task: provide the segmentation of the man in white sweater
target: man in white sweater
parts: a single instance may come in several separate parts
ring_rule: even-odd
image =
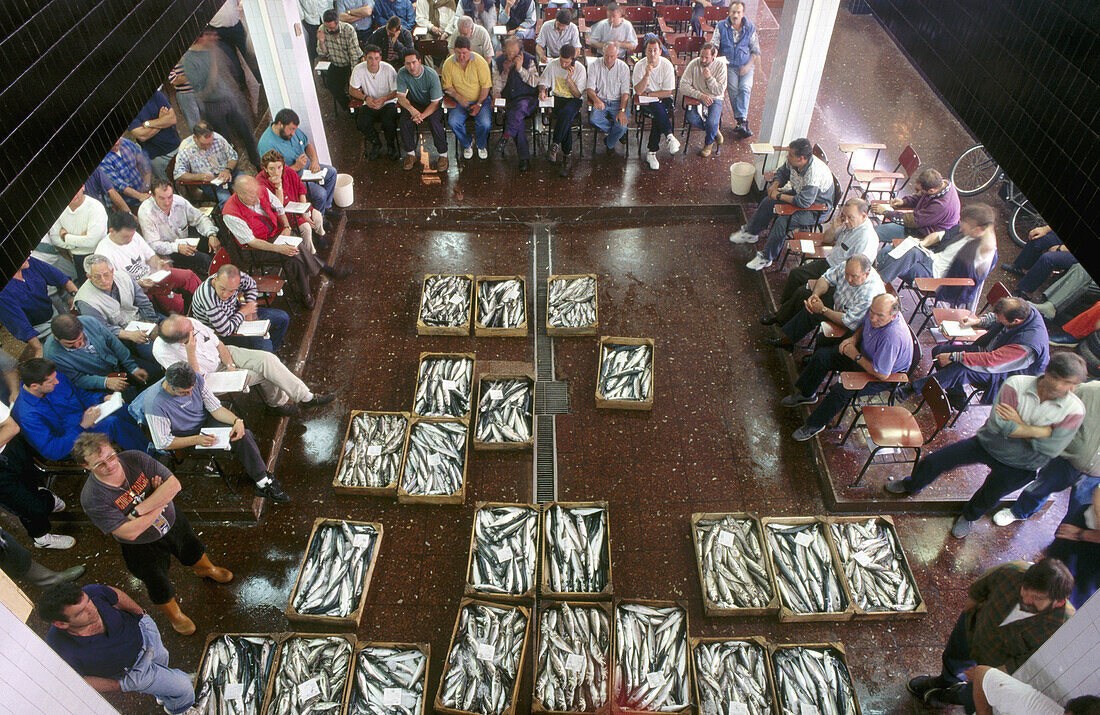
[[[51,227],[48,234],[49,241],[56,247],[70,252],[76,273],[76,284],[82,283],[86,277],[83,263],[86,256],[94,252],[96,246],[107,236],[107,213],[103,205],[96,199],[85,195],[82,185],[73,198]]]

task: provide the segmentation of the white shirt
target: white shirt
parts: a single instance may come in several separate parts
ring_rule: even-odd
[[[130,242],[123,246],[114,243],[109,237],[103,238],[95,248],[95,253],[106,257],[114,270],[128,273],[136,280],[141,280],[154,271],[147,261],[156,255],[140,234],[135,232]]]
[[[645,92],[668,91],[674,91],[676,87],[676,75],[672,64],[667,58],[660,56],[656,65],[651,71],[647,85],[644,89]],[[648,64],[648,58],[636,63],[633,69],[632,84],[636,86],[645,75],[646,68]]]
[[[195,226],[197,232],[205,236],[216,235],[217,229],[212,220],[182,196],[174,194],[168,215],[161,210],[152,196],[144,201],[139,207],[137,217],[143,236],[155,252],[162,255],[166,255],[179,251],[179,241],[187,237],[189,227]]]
[[[75,210],[67,206],[49,230],[48,236],[50,241],[54,246],[68,250],[77,255],[87,255],[93,252],[99,243],[107,234],[107,212],[101,202],[89,196],[85,196],[83,201]],[[63,239],[59,233],[63,229],[67,232]]]
[[[452,34],[456,31],[458,15],[455,10],[445,7],[439,7],[439,23],[438,27],[446,34]],[[415,14],[415,22],[418,27],[430,28],[430,5],[429,0],[417,0],[414,4]]]
[[[1031,686],[1016,679],[999,670],[992,669],[987,671],[982,681],[982,689],[994,715],[1062,715],[1065,711],[1063,707]]]
[[[216,372],[222,367],[221,359],[218,349],[220,340],[211,329],[196,319],[188,319],[192,327],[195,342],[195,355],[198,368],[197,372],[201,375]],[[166,368],[178,362],[188,362],[187,351],[185,343],[169,343],[159,337],[154,340],[152,348],[153,356],[162,367]]]
[[[972,241],[981,239],[967,239],[958,241],[939,252],[934,252],[928,251],[932,261],[932,271],[933,277],[937,279],[944,278],[956,256],[960,251]]]
[[[224,4],[211,19],[208,24],[214,27],[232,27],[241,21],[241,10],[239,0],[227,0]]]
[[[587,86],[587,72],[584,65],[574,61],[573,66],[577,69],[574,73],[574,82],[579,94],[574,96],[568,86],[569,70],[562,68],[560,58],[554,58],[546,64],[540,81],[540,85],[547,88],[551,95],[566,98],[578,98],[583,97]]]
[[[366,62],[362,62],[355,66],[350,76],[349,85],[361,91],[368,97],[377,99],[396,91],[397,85],[397,72],[388,62],[382,61],[377,73],[371,73]],[[396,97],[389,101],[396,102]]]

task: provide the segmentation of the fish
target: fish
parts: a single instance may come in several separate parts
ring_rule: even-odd
[[[597,313],[596,278],[589,276],[571,279],[561,278],[550,280],[548,286],[547,315],[548,324],[553,327],[576,328],[591,326],[597,322]]]
[[[338,715],[341,709],[345,686],[349,675],[353,648],[349,641],[340,637],[320,637],[292,636],[283,643],[280,653],[278,666],[274,674],[272,696],[264,715]]]
[[[467,325],[470,317],[472,287],[470,278],[462,275],[429,275],[424,282],[420,314],[421,321],[427,325],[439,327],[457,327]]]
[[[772,655],[781,715],[803,715],[806,711],[828,715],[854,715],[857,711],[851,677],[846,665],[833,649],[803,646],[777,648]]]
[[[753,520],[735,518],[730,514],[717,519],[701,520],[695,524],[696,555],[699,562],[704,593],[707,599],[716,606],[727,608],[763,608],[772,601],[773,591],[765,563],[761,540]]]
[[[547,548],[546,553],[550,591],[557,594],[578,593],[601,593],[608,584],[608,524],[606,510],[602,507],[565,507],[554,503],[548,510],[544,527]]]
[[[358,651],[355,661],[352,690],[345,715],[422,715],[424,708],[424,675],[428,666],[428,658],[419,648],[368,646]]]
[[[248,636],[227,634],[222,635],[210,642],[207,648],[201,671],[197,676],[197,694],[194,711],[203,715],[259,715],[276,648],[276,641],[270,636]]]
[[[417,421],[411,426],[400,488],[408,495],[451,495],[462,491],[468,429],[466,425],[457,421]]]
[[[439,416],[462,417],[469,415],[472,399],[472,391],[473,359],[463,356],[428,356],[421,360],[419,368],[417,385],[414,400],[414,412],[421,416]]]
[[[527,614],[516,607],[490,605],[476,602],[466,604],[460,611],[450,651],[447,656],[439,688],[439,700],[444,706],[465,712],[486,715],[499,715],[511,707],[514,687],[519,674],[518,670],[526,642]]]
[[[649,399],[652,389],[653,376],[652,351],[650,345],[624,345],[604,344],[600,361],[598,390],[603,399],[641,401]]]
[[[723,715],[735,712],[731,705],[737,703],[742,704],[749,715],[772,715],[772,700],[768,689],[766,651],[764,647],[750,641],[728,640],[730,641],[698,643],[693,650],[696,678],[700,702],[698,703],[699,715]]]
[[[862,610],[872,612],[904,612],[916,610],[918,603],[917,590],[905,562],[901,548],[893,531],[875,518],[866,521],[834,523],[830,525],[841,563],[841,567],[853,598]]]
[[[520,595],[529,593],[534,587],[537,552],[538,513],[535,508],[524,506],[498,506],[480,508],[474,516],[473,535],[473,549],[467,581],[475,591],[490,594],[503,594]]]
[[[657,607],[621,600],[615,607],[615,700],[620,708],[656,712],[678,711],[688,707],[690,701],[688,669],[687,614],[680,606]]]
[[[400,475],[402,454],[409,423],[408,419],[400,414],[371,415],[361,412],[352,418],[347,440],[344,445],[343,456],[336,477],[338,483],[346,486],[384,488],[396,485]]]
[[[547,710],[571,712],[592,712],[602,707],[607,702],[610,673],[608,660],[611,640],[610,619],[606,611],[593,605],[563,603],[546,608],[540,615],[536,676],[533,693],[537,701]]]
[[[848,606],[847,598],[841,588],[828,545],[819,522],[792,525],[772,522],[765,526],[766,537],[776,573],[776,581],[781,598],[785,606],[797,613],[843,612]]]
[[[491,443],[520,443],[529,441],[532,436],[533,406],[533,383],[526,379],[501,379],[482,381],[475,436],[479,441]]]
[[[317,528],[302,566],[297,592],[291,602],[296,612],[302,615],[349,616],[359,605],[366,573],[371,563],[378,538],[378,531],[372,525],[333,520],[324,522]]]
[[[477,318],[479,326],[493,328],[513,328],[523,326],[526,322],[526,301],[523,282],[517,279],[505,279],[503,280],[481,280],[478,286],[478,309]]]

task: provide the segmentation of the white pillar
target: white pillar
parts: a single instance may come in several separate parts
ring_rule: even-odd
[[[309,136],[321,163],[332,164],[311,65],[308,56],[296,0],[242,0],[244,18],[261,72],[264,90],[272,116],[281,108],[292,108],[301,118],[301,127]]]

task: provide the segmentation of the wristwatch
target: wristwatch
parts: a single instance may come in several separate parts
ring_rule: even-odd
[[[150,128],[149,123],[147,120],[142,122],[144,128]]]

